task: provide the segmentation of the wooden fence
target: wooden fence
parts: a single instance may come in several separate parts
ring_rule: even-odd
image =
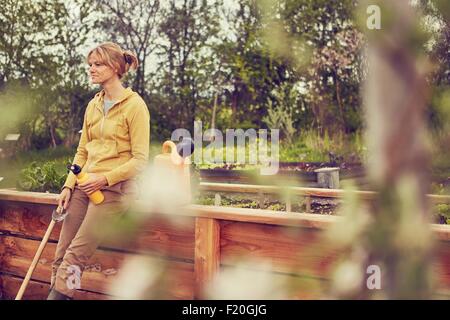
[[[306,212],[311,212],[311,204],[312,198],[318,198],[341,199],[345,196],[346,191],[342,189],[332,189],[301,187],[284,187],[269,185],[259,185],[239,184],[202,182],[199,186],[198,190],[202,192],[208,192],[215,193],[215,205],[220,205],[221,193],[258,194],[260,205],[262,208],[264,200],[264,195],[279,195],[285,203],[287,212],[291,212],[293,197],[303,197],[305,201]],[[352,191],[359,199],[367,201],[373,200],[376,196],[376,192],[370,191]],[[427,196],[431,203],[437,204],[440,203],[450,203],[450,196],[429,194]]]
[[[204,299],[204,287],[221,272],[232,270],[237,266],[240,257],[251,258],[261,258],[271,263],[271,271],[278,280],[291,284],[287,297],[294,299],[317,299],[326,295],[334,265],[342,254],[324,235],[324,231],[341,218],[330,216],[209,206],[193,205],[183,208],[177,215],[153,214],[136,232],[134,238],[122,238],[105,244],[99,248],[90,261],[82,278],[81,289],[77,291],[75,299],[108,299],[108,287],[127,258],[135,255],[157,257],[166,263],[165,286],[158,297],[170,299]],[[51,212],[56,203],[56,195],[6,190],[0,190],[0,289],[3,299],[12,299],[16,294],[51,218]],[[450,299],[450,226],[430,225],[437,240],[434,252],[433,266],[436,279],[436,298]],[[51,235],[50,240],[39,262],[23,299],[43,299],[47,296],[53,256],[61,225],[57,224]],[[142,213],[147,210],[138,203],[135,210]]]

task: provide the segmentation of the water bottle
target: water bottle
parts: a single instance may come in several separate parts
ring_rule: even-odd
[[[88,173],[84,172],[81,171],[81,167],[80,166],[76,164],[72,164],[67,167],[68,169],[74,173],[77,179],[77,184],[81,184],[88,180],[89,176]],[[102,203],[104,200],[104,196],[103,194],[99,189],[88,196],[91,201],[96,205]]]

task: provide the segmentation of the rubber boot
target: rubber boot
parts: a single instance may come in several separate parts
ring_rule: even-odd
[[[74,299],[70,297],[66,295],[65,295],[54,289],[51,289],[51,290],[47,298],[47,300],[72,300]]]

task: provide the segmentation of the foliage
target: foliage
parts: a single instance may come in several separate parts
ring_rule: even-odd
[[[285,138],[288,144],[292,144],[296,130],[294,126],[294,112],[295,108],[298,104],[299,95],[297,91],[291,86],[284,84],[279,87],[278,90],[273,90],[272,94],[273,94],[276,106],[274,108],[274,103],[269,99],[267,103],[267,115],[262,119],[270,129],[279,129],[282,133],[282,138]]]
[[[93,29],[92,12],[87,1],[81,0],[70,2],[60,0],[56,1],[38,0],[33,2],[27,1],[6,1],[1,14],[0,25],[3,31],[0,38],[0,91],[7,93],[18,89],[16,83],[20,84],[20,92],[26,92],[26,95],[33,98],[30,107],[32,111],[21,117],[21,121],[15,127],[22,135],[20,142],[22,149],[54,147],[64,141],[69,146],[73,144],[81,123],[87,96],[91,94],[86,85],[86,78],[85,68],[80,67],[84,60],[84,56],[80,54],[80,50],[85,44],[88,38],[88,34]]]
[[[450,224],[450,205],[448,204],[438,204],[435,210],[438,215],[443,217],[444,221],[445,219],[446,224]]]
[[[107,35],[108,41],[116,42],[125,48],[132,51],[137,55],[139,62],[138,70],[132,79],[125,80],[131,80],[133,89],[141,95],[147,101],[149,94],[146,90],[146,82],[151,81],[151,74],[147,69],[149,59],[157,47],[157,43],[153,39],[157,38],[158,25],[160,17],[161,6],[159,0],[146,1],[136,0],[116,0],[112,1],[100,0],[96,0],[98,7],[104,18],[99,21],[101,28]]]
[[[2,111],[1,134],[20,132],[21,136],[18,146],[23,150],[54,148],[62,144],[69,147],[77,143],[86,105],[98,89],[89,86],[84,58],[90,46],[105,41],[115,41],[125,48],[136,52],[141,68],[124,79],[146,99],[151,115],[151,136],[154,142],[169,139],[173,129],[181,127],[191,129],[193,120],[203,120],[205,130],[213,125],[217,129],[278,127],[282,130],[283,146],[282,159],[298,160],[305,153],[305,161],[316,159],[326,160],[328,151],[355,159],[364,154],[361,140],[349,143],[359,146],[355,149],[333,141],[332,147],[326,143],[327,139],[342,140],[338,132],[359,134],[364,129],[359,88],[365,77],[365,61],[361,53],[367,43],[356,27],[353,14],[358,1],[294,0],[260,1],[246,0],[232,2],[219,0],[115,1],[59,0],[13,1],[5,0],[0,22],[3,32],[0,36],[0,99]],[[442,152],[449,141],[448,119],[449,65],[448,54],[449,38],[448,17],[445,10],[445,1],[421,0],[424,16],[436,27],[426,48],[435,65],[429,80],[434,86],[428,111],[430,126],[435,127],[433,158],[441,176],[448,174],[448,152]],[[309,131],[319,133],[307,137]]]
[[[326,129],[330,132],[353,132],[361,127],[359,85],[363,79],[363,62],[361,52],[363,43],[361,33],[354,27],[353,14],[357,2],[352,0],[331,2],[327,1],[296,1],[286,0],[276,2],[264,1],[267,41],[273,53],[285,57],[294,71],[295,77],[289,81],[295,81],[302,85],[302,97],[303,103],[298,122],[302,127],[319,129],[323,133]],[[273,29],[277,32],[277,37],[272,37]]]
[[[365,148],[362,143],[361,133],[347,134],[338,134],[331,136],[326,132],[323,136],[319,132],[311,130],[303,131],[292,145],[288,145],[282,144],[280,150],[280,157],[281,161],[293,162],[297,161],[318,162],[326,162],[330,161],[330,153],[338,157],[344,161],[353,163],[358,162],[364,163],[366,159],[366,153]]]
[[[157,54],[165,58],[161,63],[162,71],[159,76],[158,91],[165,95],[160,104],[157,112],[170,130],[177,128],[183,128],[192,129],[196,119],[203,104],[207,109],[211,108],[211,101],[218,83],[211,75],[215,73],[217,58],[213,51],[213,42],[219,31],[217,8],[221,6],[221,1],[217,0],[212,2],[204,0],[186,0],[180,1],[170,0],[164,12],[165,19],[161,23],[158,29],[164,42]]]
[[[52,161],[48,161],[41,164],[41,165],[36,162],[33,162],[27,167],[22,170],[19,178],[17,187],[22,190],[29,191],[42,192],[46,192],[59,193],[62,187],[67,176],[67,173],[62,173],[56,169],[56,162]]]
[[[359,85],[363,80],[363,65],[361,51],[363,44],[363,37],[356,29],[347,29],[340,32],[325,46],[321,48],[317,48],[314,52],[309,72],[308,79],[309,95],[307,100],[310,105],[315,117],[315,122],[319,128],[325,128],[329,131],[333,131],[352,132],[361,127],[360,113],[360,108],[361,100],[359,94]]]

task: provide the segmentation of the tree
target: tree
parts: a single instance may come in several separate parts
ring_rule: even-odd
[[[40,124],[39,130],[45,130],[45,122],[37,121],[47,110],[44,97],[48,98],[61,80],[58,70],[60,58],[55,49],[59,42],[59,31],[64,23],[64,4],[60,1],[37,0],[32,2],[28,1],[13,1],[5,0],[2,12],[0,14],[0,26],[3,31],[0,37],[0,65],[2,71],[0,75],[0,89],[7,90],[17,90],[25,95],[33,96],[32,107],[28,108],[31,112],[22,116],[22,121],[18,123],[22,133],[21,142],[23,148],[29,148],[32,144],[32,138],[36,133],[36,125]],[[20,88],[16,87],[15,83],[21,83]]]
[[[363,78],[363,60],[361,56],[361,50],[364,45],[363,36],[357,29],[353,20],[353,14],[358,1],[350,0],[331,2],[323,0],[316,1],[310,0],[282,0],[277,8],[284,23],[284,27],[292,38],[297,39],[312,52],[311,63],[309,67],[300,71],[300,79],[305,83],[308,90],[305,96],[306,103],[314,116],[313,121],[314,127],[319,129],[333,131],[339,130],[345,132],[354,131],[361,127],[360,116],[361,112],[360,107],[361,101],[359,93],[359,86]]]
[[[339,130],[346,133],[353,131],[361,127],[360,112],[361,100],[359,96],[359,87],[363,79],[363,66],[362,49],[364,45],[363,35],[355,29],[350,28],[340,32],[325,46],[314,50],[312,60],[307,79],[309,91],[307,100],[312,108],[311,109],[315,116],[315,123],[318,128],[325,128],[330,131],[335,131]]]
[[[158,52],[161,62],[162,72],[159,85],[160,91],[165,97],[160,110],[161,116],[165,121],[171,119],[170,125],[171,129],[178,127],[192,128],[201,100],[213,95],[208,87],[212,84],[210,72],[212,55],[211,44],[219,29],[218,25],[217,6],[221,6],[221,1],[212,2],[205,0],[186,0],[180,1],[170,0],[163,12],[164,19],[158,29],[163,38],[163,44]]]
[[[260,120],[267,115],[267,102],[269,98],[273,108],[277,108],[277,99],[272,93],[285,84],[294,87],[301,87],[301,97],[294,106],[295,126],[310,127],[324,129],[338,124],[335,129],[347,132],[360,128],[360,108],[359,85],[362,79],[362,64],[360,53],[363,43],[361,34],[356,30],[353,21],[353,12],[357,1],[346,1],[332,2],[326,1],[296,0],[260,1],[247,0],[239,2],[238,9],[228,19],[233,27],[235,39],[225,40],[219,46],[224,64],[229,71],[228,84],[232,89],[226,92],[227,101],[231,105],[235,119],[243,125],[256,126],[264,125]]]
[[[145,70],[148,66],[149,58],[157,47],[156,39],[158,36],[157,32],[159,24],[160,0],[150,0],[146,1],[138,0],[97,0],[100,10],[104,15],[101,24],[103,28],[108,36],[109,41],[117,42],[126,48],[133,51],[137,55],[139,62],[139,66],[136,72],[132,85],[134,90],[147,100],[148,94],[146,90],[146,82],[150,74]]]
[[[58,99],[53,102],[56,106],[56,111],[57,115],[50,127],[55,128],[59,128],[65,130],[64,144],[69,147],[75,143],[79,135],[78,131],[81,129],[84,112],[89,99],[92,98],[93,93],[88,86],[86,55],[81,50],[86,47],[90,35],[95,32],[99,26],[99,22],[91,8],[91,2],[86,0],[65,1],[64,14],[65,23],[60,26],[58,52],[60,57],[58,70],[60,75],[61,80],[58,84],[57,89]]]
[[[277,57],[271,53],[262,34],[263,28],[261,10],[256,1],[252,0],[239,1],[237,10],[229,15],[228,19],[234,37],[224,39],[217,49],[220,54],[220,58],[225,68],[229,73],[227,77],[227,88],[224,93],[227,102],[231,107],[234,122],[239,122],[242,127],[263,126],[262,118],[266,115],[266,103],[272,91],[286,81],[295,82],[295,74],[288,62],[282,57]]]
[[[0,27],[2,31],[0,35],[0,88],[2,88],[8,81],[18,79],[23,83],[33,87],[43,83],[43,79],[40,75],[47,74],[46,81],[52,81],[55,77],[54,71],[56,66],[56,57],[54,53],[45,49],[53,46],[57,43],[57,28],[50,27],[61,23],[63,16],[63,5],[59,2],[47,0],[26,1],[18,0],[3,0],[0,15]]]

